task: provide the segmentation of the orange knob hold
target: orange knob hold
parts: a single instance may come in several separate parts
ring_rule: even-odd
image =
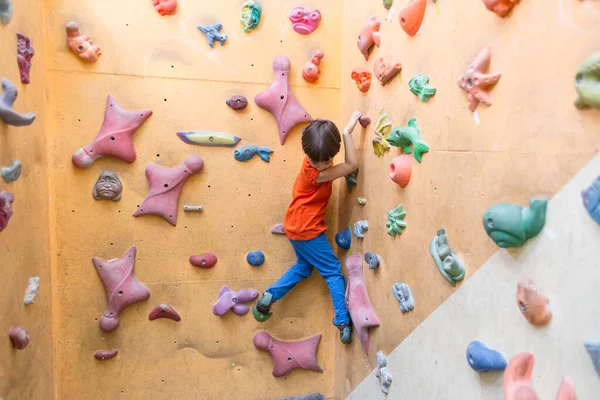
[[[399,12],[399,18],[402,29],[410,36],[415,36],[418,32],[422,24],[424,18],[426,7],[426,0],[412,0]]]
[[[411,157],[405,154],[401,154],[394,158],[391,162],[389,168],[389,175],[392,180],[403,188],[407,186],[411,178],[412,168],[412,162]]]

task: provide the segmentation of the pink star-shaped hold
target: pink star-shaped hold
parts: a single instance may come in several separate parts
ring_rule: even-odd
[[[91,144],[78,150],[73,154],[72,159],[73,164],[78,168],[89,168],[94,162],[97,159],[104,156],[110,156],[118,158],[129,163],[133,163],[137,157],[133,143],[133,135],[136,131],[152,114],[152,110],[138,111],[130,111],[122,109],[111,95],[108,95],[106,105],[103,124],[99,133]]]
[[[296,342],[284,342],[275,339],[264,330],[255,334],[253,341],[256,348],[268,351],[271,355],[274,366],[272,373],[274,377],[280,377],[297,368],[307,369],[319,372],[323,372],[316,359],[316,352],[322,336],[321,334]]]
[[[488,92],[490,86],[498,82],[502,73],[496,73],[490,74],[486,73],[489,67],[491,56],[491,47],[487,46],[481,51],[463,75],[457,81],[459,87],[466,91],[468,94],[469,109],[474,112],[480,102],[488,106],[492,106],[491,98]]]
[[[154,214],[159,215],[168,221],[171,225],[176,226],[177,220],[177,206],[180,192],[186,180],[203,169],[204,163],[201,157],[197,155],[191,155],[185,160],[184,164],[174,168],[166,168],[151,164],[146,167],[145,173],[150,186],[149,191],[144,201],[138,207],[133,214],[134,217],[147,214]]]
[[[287,56],[277,56],[273,62],[273,68],[275,73],[273,82],[268,89],[256,95],[254,99],[256,104],[269,112],[275,117],[278,127],[280,142],[283,145],[288,134],[293,127],[299,123],[306,122],[311,122],[313,119],[309,114],[302,106],[292,92],[288,81],[291,64]]]
[[[148,288],[137,280],[134,274],[134,269],[137,251],[134,245],[123,257],[116,259],[106,261],[98,257],[94,257],[92,261],[105,287],[107,298],[107,305],[100,319],[100,327],[102,331],[107,332],[113,331],[119,326],[120,318],[120,312],[127,307],[150,297],[150,292]]]

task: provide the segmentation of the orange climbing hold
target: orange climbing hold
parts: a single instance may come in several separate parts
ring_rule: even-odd
[[[499,16],[503,17],[521,0],[482,0],[488,10],[493,12]]]
[[[424,18],[426,7],[426,0],[412,0],[399,12],[399,18],[402,29],[410,36],[415,36],[418,32],[421,27]]]
[[[370,87],[372,78],[371,72],[364,68],[360,67],[354,69],[351,74],[351,78],[355,81],[359,90],[364,93],[368,91]]]
[[[392,180],[403,188],[407,186],[411,178],[412,168],[412,161],[411,157],[405,154],[401,154],[394,158],[391,162],[389,168],[389,175]]]

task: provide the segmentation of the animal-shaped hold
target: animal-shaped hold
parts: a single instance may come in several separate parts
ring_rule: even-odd
[[[351,193],[354,187],[357,186],[357,176],[359,172],[359,168],[358,168],[346,176],[345,176],[348,192]]]
[[[499,16],[502,17],[506,16],[511,9],[517,4],[518,4],[520,0],[482,0],[485,6],[489,11],[493,12]]]
[[[387,394],[391,385],[392,381],[392,377],[387,368],[387,359],[385,355],[384,355],[382,351],[378,351],[376,355],[377,366],[376,371],[376,377],[379,378],[382,392]]]
[[[541,232],[545,222],[547,203],[547,199],[539,199],[531,198],[529,204],[529,209],[520,205],[508,203],[502,203],[494,205],[487,209],[482,218],[483,226],[487,233],[498,246],[504,248],[512,248],[521,246]]]
[[[319,66],[321,61],[325,54],[320,50],[316,50],[311,58],[305,65],[302,72],[302,75],[305,80],[311,83],[315,82],[319,79],[320,70]]]
[[[193,145],[202,146],[225,147],[234,147],[241,139],[240,137],[230,134],[212,131],[200,131],[191,131],[177,132],[177,135],[184,143]]]
[[[17,58],[20,75],[21,82],[25,84],[30,84],[30,69],[32,65],[31,60],[35,53],[32,47],[32,43],[30,39],[26,36],[20,33],[17,33]]]
[[[153,4],[157,12],[162,16],[173,14],[176,11],[177,7],[177,0],[152,0],[152,4]]]
[[[177,322],[181,320],[180,316],[174,308],[168,304],[159,304],[153,308],[148,317],[150,321],[160,318],[167,318],[173,320]]]
[[[274,152],[270,147],[262,146],[245,146],[237,149],[233,152],[235,160],[242,162],[245,162],[252,159],[257,153],[260,159],[268,163],[270,162],[270,156],[269,154]]]
[[[382,158],[390,149],[390,145],[387,141],[387,138],[392,129],[392,123],[390,119],[388,114],[383,110],[381,110],[375,125],[375,131],[376,137],[372,139],[372,144],[374,152],[377,157]]]
[[[396,299],[399,303],[402,314],[408,312],[414,309],[414,299],[412,293],[408,284],[404,283],[395,283],[392,287],[393,294]]]
[[[584,207],[593,220],[600,224],[600,176],[598,176],[592,184],[587,188],[581,192]]]
[[[391,81],[394,77],[398,75],[402,68],[402,63],[388,63],[381,57],[375,61],[374,65],[374,69],[375,75],[380,82],[384,86]]]
[[[218,300],[213,306],[212,313],[219,316],[223,316],[231,310],[237,315],[245,315],[250,309],[248,305],[242,304],[255,300],[258,296],[259,292],[254,289],[244,289],[234,292],[227,286],[223,286],[218,295]]]
[[[99,200],[111,200],[115,202],[119,201],[122,197],[123,186],[119,177],[118,174],[112,171],[105,170],[101,172],[93,188],[93,195],[94,199]]]
[[[2,93],[0,96],[0,119],[6,124],[18,127],[31,125],[34,121],[36,117],[35,113],[30,113],[22,114],[17,112],[12,109],[13,105],[16,100],[18,93],[16,86],[6,78],[2,78]]]
[[[0,0],[0,23],[4,25],[10,24],[9,23],[13,14],[13,10],[12,1],[10,0]]]
[[[368,221],[364,220],[355,223],[353,229],[354,236],[358,238],[364,238],[365,231],[367,231],[369,227],[368,225]]]
[[[232,96],[230,99],[226,100],[226,104],[234,110],[238,111],[246,108],[248,103],[246,98],[243,96]]]
[[[429,152],[429,147],[423,140],[422,142],[420,132],[415,116],[409,120],[407,127],[395,127],[387,137],[387,141],[390,145],[402,148],[403,153],[410,154],[414,151],[415,158],[420,164],[422,161],[422,154]]]
[[[127,307],[136,303],[146,300],[150,297],[150,292],[148,288],[137,280],[134,274],[134,269],[137,251],[136,247],[132,246],[125,255],[118,259],[106,260],[95,256],[92,260],[93,264],[106,290],[107,305],[100,319],[100,327],[102,331],[107,332],[114,331],[119,326],[120,320],[120,313]]]
[[[363,55],[367,62],[369,57],[369,52],[372,46],[380,47],[380,35],[379,31],[380,27],[380,22],[375,15],[371,15],[362,27],[358,36],[357,45],[360,51]]]
[[[392,159],[389,168],[389,176],[391,180],[403,188],[407,186],[410,181],[412,172],[412,161],[411,157],[405,154],[401,154]]]
[[[410,0],[406,6],[400,10],[399,15],[399,19],[402,29],[411,37],[416,35],[420,30],[425,13],[427,0]]]
[[[393,210],[388,210],[388,221],[386,225],[388,229],[388,235],[392,236],[401,235],[407,226],[406,222],[403,222],[407,212],[403,210],[403,204],[401,204]]]
[[[251,265],[256,267],[261,265],[265,262],[265,258],[264,253],[260,250],[254,250],[256,251],[251,251],[247,253],[246,257],[246,261]]]
[[[380,263],[379,256],[376,254],[372,252],[366,252],[364,258],[365,262],[369,265],[369,269],[376,269],[379,267]]]
[[[253,341],[256,348],[270,352],[274,367],[272,373],[276,377],[281,377],[293,370],[299,368],[316,371],[317,372],[323,372],[316,359],[316,352],[322,336],[321,334],[316,335],[306,339],[294,342],[286,342],[275,339],[264,330],[255,334]]]
[[[290,11],[289,18],[292,23],[292,27],[294,31],[303,35],[307,35],[315,31],[319,25],[321,20],[321,15],[320,11],[316,9],[310,10],[302,6],[296,6]]]
[[[227,35],[218,33],[222,27],[222,23],[217,23],[212,25],[202,25],[200,24],[196,26],[201,32],[205,34],[208,41],[209,47],[214,47],[215,41],[216,40],[223,46],[227,38]]]
[[[17,160],[13,160],[13,161],[9,167],[4,167],[0,169],[0,174],[5,182],[10,183],[15,182],[20,177],[22,170],[22,165],[21,161]]]
[[[345,264],[348,274],[348,281],[345,298],[348,310],[350,314],[354,329],[360,340],[366,353],[369,354],[369,328],[379,326],[380,324],[377,316],[371,305],[364,282],[363,271],[363,262],[361,254],[355,254],[348,257]]]
[[[466,352],[466,357],[469,364],[472,369],[479,373],[498,370],[504,370],[507,365],[505,358],[501,353],[489,348],[483,343],[479,341],[472,341],[468,346]]]
[[[13,348],[19,350],[25,349],[29,343],[30,338],[25,328],[21,326],[11,326],[9,329],[9,337],[12,343]]]
[[[13,214],[12,205],[14,201],[14,197],[12,193],[0,190],[0,233],[7,227],[8,223]]]
[[[578,97],[573,105],[580,109],[586,109],[592,107],[600,110],[600,52],[599,52],[592,55],[583,62],[579,67],[575,76],[575,88],[578,94]]]
[[[372,75],[370,71],[365,68],[360,67],[354,69],[351,74],[351,78],[355,81],[358,88],[363,93],[368,91],[371,85]]]
[[[67,45],[71,51],[77,55],[83,60],[89,62],[96,62],[101,54],[102,54],[100,48],[96,45],[94,45],[90,37],[80,33],[80,27],[78,23],[74,21],[71,21],[66,23]]]
[[[436,89],[429,85],[429,77],[419,74],[417,74],[409,80],[409,87],[412,93],[418,96],[421,101],[426,102],[436,93]]]
[[[584,342],[585,349],[586,349],[590,356],[595,369],[599,376],[600,376],[600,341],[596,342],[591,341],[588,341]]]
[[[94,356],[97,360],[102,361],[108,360],[114,358],[118,354],[118,350],[116,349],[112,349],[114,350],[99,350],[95,352]]]
[[[172,168],[166,168],[153,164],[148,165],[145,170],[145,174],[149,184],[149,190],[146,197],[133,214],[134,217],[151,214],[158,215],[168,221],[171,225],[176,226],[177,220],[177,206],[180,193],[185,182],[192,176],[198,173],[203,169],[204,163],[203,159],[197,155],[191,155],[186,159],[182,165]]]
[[[335,240],[337,245],[341,248],[347,250],[350,248],[352,239],[352,233],[350,229],[350,227],[348,227],[345,231],[339,232],[335,235]]]
[[[445,229],[443,228],[438,230],[437,235],[432,240],[430,244],[430,252],[440,273],[452,286],[456,286],[456,282],[462,281],[465,276],[465,270],[463,262],[454,254],[450,248]]]
[[[193,266],[201,268],[211,268],[215,266],[217,262],[217,257],[213,252],[208,252],[198,255],[193,255],[189,257],[189,261]]]
[[[129,111],[120,107],[112,96],[107,96],[104,118],[102,126],[99,132],[92,143],[84,147],[77,150],[72,157],[72,162],[75,167],[80,168],[89,168],[98,158],[106,156],[115,157],[128,163],[133,163],[137,157],[133,142],[133,135],[137,130],[152,114],[152,110],[136,111]]]
[[[241,18],[241,23],[244,31],[248,33],[257,28],[260,22],[262,10],[262,6],[258,2],[250,0],[245,2],[242,9]]]
[[[255,103],[260,107],[271,113],[276,120],[278,127],[280,142],[283,145],[287,136],[292,128],[296,125],[303,122],[311,122],[313,119],[301,105],[291,90],[289,83],[289,74],[291,66],[289,58],[285,56],[277,56],[273,62],[274,78],[270,87],[266,90],[256,95],[254,99]]]
[[[485,72],[488,71],[491,58],[491,47],[487,46],[478,55],[462,76],[457,79],[458,86],[462,89],[467,92],[468,98],[469,110],[475,111],[480,102],[490,107],[492,103],[489,93],[490,87],[498,82],[502,73],[494,73],[492,74]]]
[[[552,312],[548,304],[549,303],[549,299],[538,291],[537,287],[531,279],[524,279],[519,281],[517,287],[517,304],[524,317],[532,324],[538,326],[543,326],[548,324],[552,317]]]

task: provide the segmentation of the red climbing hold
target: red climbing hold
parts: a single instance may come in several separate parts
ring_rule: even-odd
[[[208,252],[198,255],[193,255],[189,257],[189,261],[193,266],[203,268],[210,268],[214,267],[217,262],[217,257],[214,253]]]
[[[99,350],[95,352],[94,357],[98,360],[102,361],[114,358],[118,353],[118,349],[114,349],[112,350]]]
[[[154,307],[149,315],[149,320],[151,321],[160,318],[167,318],[171,319],[175,321],[180,321],[181,319],[180,315],[177,312],[172,306],[163,303],[158,305]]]

